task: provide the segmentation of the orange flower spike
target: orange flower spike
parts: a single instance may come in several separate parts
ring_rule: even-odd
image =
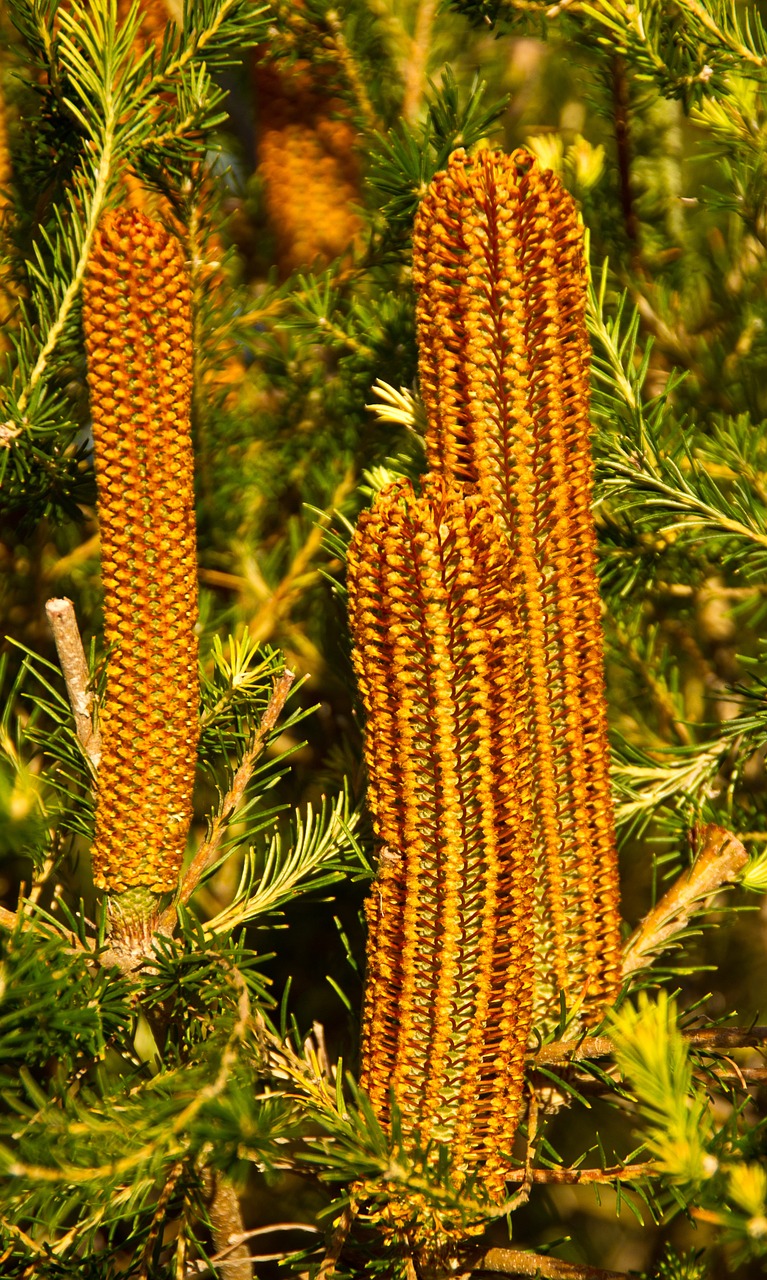
[[[259,125],[257,149],[258,171],[263,180],[265,208],[276,240],[277,263],[283,276],[314,263],[321,265],[349,254],[361,231],[361,219],[354,206],[361,201],[360,167],[355,150],[357,134],[344,102],[337,96],[330,68],[314,68],[300,61],[288,67],[263,61],[256,63],[255,80],[259,106]]]
[[[107,215],[97,232],[84,288],[84,316],[102,555],[105,638],[110,647],[105,698],[99,715],[102,744],[94,852],[95,885],[115,893],[141,887],[157,894],[175,888],[190,822],[198,735],[197,585],[191,428],[192,344],[189,282],[180,244],[161,226],[135,210]]]
[[[512,590],[524,624],[527,701],[536,781],[535,816],[537,854],[538,1014],[558,1017],[560,989],[593,1023],[619,986],[620,962],[617,862],[610,791],[601,620],[592,501],[585,288],[582,236],[573,202],[555,176],[542,170],[524,150],[511,156],[485,151],[472,158],[458,151],[429,187],[415,221],[413,277],[416,285],[421,387],[427,414],[427,456],[434,472],[474,483],[504,523],[512,552]]]
[[[361,520],[350,548],[348,584],[355,667],[367,717],[366,748],[370,804],[381,851],[379,872],[368,902],[368,972],[364,1013],[362,1081],[380,1118],[387,1120],[392,1085],[407,1134],[449,1142],[455,1175],[477,1172],[494,1197],[501,1199],[521,1093],[524,1055],[532,1018],[532,893],[529,818],[531,788],[525,730],[519,712],[522,672],[512,604],[505,584],[509,565],[497,521],[479,495],[465,495],[439,481],[417,498],[408,483],[386,489]]]

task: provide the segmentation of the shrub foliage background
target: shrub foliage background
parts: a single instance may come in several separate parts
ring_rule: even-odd
[[[0,127],[2,413],[0,424],[0,562],[5,701],[0,731],[0,849],[3,853],[0,1006],[0,1272],[5,1276],[425,1276],[444,1274],[598,1276],[605,1269],[671,1278],[761,1274],[767,1247],[763,1057],[759,1011],[765,984],[767,668],[762,637],[767,609],[767,37],[755,8],[704,0],[540,4],[535,0],[307,0],[302,2],[9,0],[2,13]],[[630,968],[631,986],[614,1020],[575,1049],[566,1018],[529,1052],[529,1109],[514,1152],[520,1173],[502,1209],[450,1184],[444,1152],[413,1153],[381,1130],[355,1079],[363,942],[360,908],[373,868],[343,596],[344,554],[358,514],[390,478],[423,473],[423,416],[417,393],[410,234],[419,200],[452,151],[489,143],[532,150],[575,196],[589,234],[597,507],[615,796],[623,843],[622,909],[628,935],[671,885],[688,885]],[[194,337],[193,406],[201,605],[202,723],[192,846],[216,839],[216,854],[172,935],[158,936],[152,962],[130,974],[109,963],[106,905],[92,887],[88,851],[93,831],[90,765],[77,736],[44,612],[49,596],[73,599],[98,695],[105,656],[81,296],[96,227],[105,211],[128,203],[167,223],[180,238],[191,271]],[[722,849],[739,850],[731,875],[683,879]],[[279,721],[269,720],[270,697],[286,666],[299,677]],[[237,776],[248,784],[226,810]]]

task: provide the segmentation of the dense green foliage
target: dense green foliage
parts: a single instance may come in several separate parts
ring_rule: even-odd
[[[762,1274],[767,1252],[762,1001],[767,973],[763,896],[767,888],[767,654],[762,640],[767,608],[767,36],[755,8],[712,0],[566,0],[552,6],[533,0],[272,0],[189,0],[181,4],[9,0],[2,18],[0,129],[2,404],[0,427],[0,550],[4,709],[0,723],[0,845],[4,910],[0,922],[0,1275],[10,1277],[248,1277],[250,1263],[228,1245],[231,1231],[274,1229],[247,1239],[259,1276],[421,1276],[524,1273],[516,1249],[535,1250],[543,1276],[561,1261],[675,1280]],[[641,970],[597,1039],[565,1052],[568,1012],[529,1066],[531,1105],[518,1145],[519,1179],[502,1211],[449,1182],[445,1152],[407,1153],[381,1128],[353,1078],[362,970],[360,904],[373,870],[356,706],[344,619],[343,556],[357,514],[388,478],[424,470],[408,238],[419,197],[454,148],[525,146],[558,173],[579,204],[590,242],[597,517],[627,934],[693,861],[711,822],[734,834],[750,855],[735,884],[714,883],[671,922],[665,954]],[[43,610],[48,596],[71,596],[86,643],[97,701],[103,665],[98,543],[79,292],[98,218],[130,196],[173,225],[188,254],[195,301],[195,395],[203,711],[194,847],[212,830],[285,664],[301,677],[231,816],[196,896],[141,969],[122,973],[108,950],[109,913],[89,881],[92,769],[78,741]],[[357,169],[355,243],[340,257],[277,269],[264,166],[255,162],[271,104],[257,87],[264,61],[333,102],[331,118],[350,128]],[[143,33],[150,8],[166,13],[159,38]]]

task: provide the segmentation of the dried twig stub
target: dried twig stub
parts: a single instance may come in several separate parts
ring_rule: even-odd
[[[54,598],[47,601],[45,608],[55,644],[74,718],[78,738],[94,773],[98,770],[101,757],[100,735],[93,723],[93,699],[87,662],[77,623],[73,603],[67,598]]]

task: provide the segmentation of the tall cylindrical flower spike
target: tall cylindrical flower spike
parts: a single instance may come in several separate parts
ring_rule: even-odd
[[[105,639],[110,646],[105,697],[100,713],[102,756],[99,773],[94,860],[95,885],[116,894],[139,886],[157,894],[175,887],[190,823],[198,731],[197,588],[190,411],[192,368],[190,289],[181,246],[164,228],[135,210],[106,216],[97,231],[84,289],[84,317],[101,536]]]
[[[330,77],[300,61],[286,68],[263,61],[256,64],[255,77],[259,108],[257,153],[258,171],[263,180],[266,211],[275,236],[278,266],[283,275],[316,263],[322,265],[349,252],[360,231],[361,222],[354,206],[360,199],[359,165],[355,151],[356,134],[346,106],[336,93]]]
[[[406,1135],[449,1142],[454,1174],[476,1173],[494,1197],[501,1198],[521,1098],[523,1065],[532,1018],[532,870],[530,852],[531,775],[521,707],[523,674],[518,629],[507,585],[508,559],[499,525],[480,495],[468,495],[439,481],[417,498],[407,483],[383,490],[372,510],[362,515],[348,554],[348,584],[355,667],[367,717],[366,744],[370,804],[381,849],[380,867],[368,904],[368,972],[363,1023],[362,1081],[379,1116],[386,1122],[393,1087]]]
[[[523,620],[526,651],[526,699],[536,779],[535,806],[537,873],[537,1014],[559,1016],[559,991],[593,1023],[619,986],[620,962],[617,864],[610,790],[601,622],[592,498],[588,379],[589,348],[585,324],[586,287],[581,230],[574,205],[557,178],[522,150],[509,156],[484,150],[472,158],[458,151],[432,183],[420,207],[413,232],[421,388],[428,418],[427,455],[434,472],[471,481],[502,519],[512,552],[511,589]]]

